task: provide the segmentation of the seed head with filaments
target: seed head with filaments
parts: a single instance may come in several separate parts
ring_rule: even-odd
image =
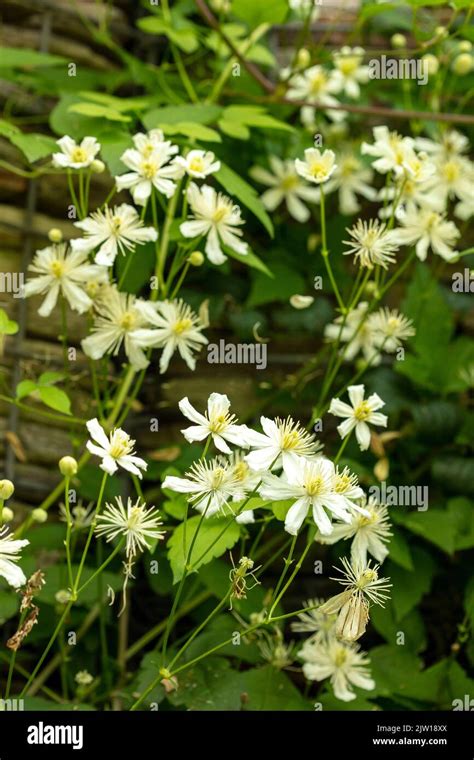
[[[134,503],[129,497],[126,507],[123,503],[121,497],[116,497],[116,505],[107,503],[105,511],[96,518],[99,525],[95,528],[96,535],[105,536],[108,542],[120,536],[126,537],[126,552],[127,558],[134,558],[138,552],[150,548],[150,541],[164,539],[164,532],[159,530],[162,523],[158,511],[153,507],[147,508],[144,502],[139,499]]]

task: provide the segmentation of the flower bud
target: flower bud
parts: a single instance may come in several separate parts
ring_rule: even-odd
[[[70,456],[63,456],[59,461],[59,469],[62,475],[66,477],[72,477],[77,473],[78,469],[78,465],[76,459]]]
[[[448,31],[445,26],[436,26],[435,33],[435,37],[440,39],[444,38],[448,36]]]
[[[100,174],[104,172],[106,167],[104,162],[98,159],[96,159],[90,164],[91,171],[95,173]]]
[[[434,76],[438,72],[439,68],[439,62],[436,56],[432,54],[425,54],[421,59],[423,66],[425,72],[429,75]]]
[[[391,43],[393,48],[406,48],[407,44],[407,41],[406,36],[400,33],[396,33],[392,35],[391,39]]]
[[[92,676],[87,670],[77,672],[75,676],[75,680],[78,685],[83,686],[90,685],[94,680]]]
[[[6,500],[10,498],[13,494],[15,489],[13,483],[9,480],[5,479],[0,481],[0,500]]]
[[[51,243],[57,244],[61,243],[63,239],[63,235],[62,231],[58,228],[51,228],[48,233],[48,237]]]
[[[298,68],[307,68],[311,61],[311,56],[309,52],[306,48],[302,48],[298,51],[296,60]]]
[[[336,621],[335,630],[336,636],[345,641],[353,642],[360,638],[365,632],[369,617],[367,604],[363,598],[358,595],[354,595],[344,604],[339,613]]]
[[[469,74],[473,67],[473,58],[470,53],[464,52],[466,53],[462,53],[455,58],[451,66],[453,72],[458,75],[461,76]]]
[[[205,258],[202,252],[198,251],[194,251],[188,256],[187,260],[191,265],[196,267],[201,266],[204,262]]]
[[[58,604],[66,604],[70,601],[71,597],[71,593],[67,590],[66,589],[62,589],[58,591],[57,591],[55,595],[55,599]]]
[[[38,523],[44,523],[47,519],[47,511],[41,508],[36,508],[31,512],[31,516],[34,521]]]
[[[469,40],[464,40],[460,42],[458,46],[458,50],[461,52],[470,52],[472,49],[472,44]]]
[[[296,309],[305,309],[309,307],[314,301],[314,297],[295,294],[295,295],[291,296],[290,301],[291,306]]]
[[[13,520],[14,516],[14,511],[7,507],[4,507],[1,513],[1,518],[3,523],[11,522]]]

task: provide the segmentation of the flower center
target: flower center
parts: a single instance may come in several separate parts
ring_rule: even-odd
[[[51,272],[55,277],[60,278],[64,273],[64,263],[58,260],[54,260],[56,261],[51,262],[50,268]]]
[[[143,177],[147,179],[151,179],[155,176],[157,167],[153,162],[148,161],[144,161],[140,166],[140,170]]]
[[[122,219],[121,218],[117,216],[113,216],[111,219],[111,230],[112,234],[116,234],[120,232],[121,227],[122,223]]]
[[[204,162],[202,158],[203,157],[197,156],[192,159],[189,164],[189,169],[194,172],[201,173],[204,171]]]
[[[173,332],[177,335],[181,335],[190,329],[192,325],[192,321],[188,318],[184,318],[176,322],[173,328]]]
[[[134,530],[141,521],[142,512],[142,508],[136,506],[131,509],[130,515],[127,521],[127,528],[130,530]]]
[[[323,486],[323,478],[319,475],[310,479],[305,485],[306,491],[309,496],[316,496],[320,494],[322,490]]]
[[[117,459],[131,452],[133,444],[128,434],[119,429],[114,431],[113,432],[110,438],[110,446],[109,453],[112,458]]]
[[[227,415],[222,414],[214,417],[210,420],[210,430],[214,433],[219,433],[223,431],[228,425],[230,421]]]
[[[354,410],[354,415],[358,421],[366,421],[370,416],[372,412],[369,405],[367,401],[362,401]]]
[[[377,580],[378,576],[377,572],[373,569],[366,569],[360,576],[357,583],[358,588],[361,589]]]
[[[227,207],[223,206],[219,207],[221,208],[217,208],[212,217],[212,218],[215,223],[219,223],[224,220],[227,216],[228,215],[228,211]]]
[[[346,662],[347,658],[347,654],[345,650],[341,648],[337,652],[334,661],[336,667],[341,667]]]
[[[297,176],[293,175],[286,176],[281,182],[281,186],[282,190],[286,191],[290,191],[296,188],[299,184],[299,180]]]
[[[455,182],[459,176],[459,168],[457,164],[453,162],[447,162],[443,168],[443,172],[447,181],[451,183]]]
[[[324,73],[320,72],[316,73],[311,80],[310,87],[310,92],[316,95],[320,93],[326,83],[327,79]]]
[[[224,468],[219,467],[214,470],[212,476],[211,485],[213,489],[218,489],[222,484],[224,480],[226,472]]]
[[[72,162],[77,163],[81,163],[86,161],[87,159],[87,154],[85,150],[81,147],[77,146],[72,150],[71,155]]]
[[[295,430],[285,431],[282,437],[281,448],[286,450],[295,448],[299,442],[299,433]]]
[[[340,494],[345,492],[351,485],[351,480],[349,476],[345,475],[339,475],[335,481],[334,489],[336,493]]]
[[[136,318],[132,311],[126,311],[122,316],[120,323],[121,328],[127,331],[131,329],[136,323]]]
[[[338,62],[337,66],[343,74],[348,75],[354,72],[358,67],[360,60],[358,57],[352,56],[346,56],[348,57],[341,58]]]
[[[309,170],[311,175],[316,179],[320,180],[324,179],[327,175],[327,168],[324,163],[320,161],[316,161],[310,165]]]
[[[244,481],[248,473],[249,469],[248,465],[242,461],[235,465],[234,470],[234,475],[236,479],[240,481]]]

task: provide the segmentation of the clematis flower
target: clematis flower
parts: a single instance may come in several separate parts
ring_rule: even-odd
[[[179,407],[183,415],[196,424],[181,431],[188,442],[202,441],[211,436],[216,448],[223,453],[230,454],[231,450],[225,441],[244,448],[248,447],[247,440],[248,427],[241,425],[237,425],[235,415],[229,414],[230,402],[226,394],[211,393],[209,397],[205,415],[201,414],[192,406],[187,397],[183,398],[179,403]]]
[[[62,151],[53,154],[53,165],[58,168],[65,168],[80,169],[90,166],[101,149],[100,143],[93,137],[84,137],[79,146],[70,136],[64,136],[56,142]]]
[[[87,442],[86,446],[89,451],[103,460],[99,467],[111,476],[118,470],[119,466],[135,475],[141,479],[142,475],[141,470],[147,470],[147,463],[142,459],[136,456],[134,450],[135,441],[123,430],[120,428],[113,429],[108,437],[103,428],[96,418],[87,421],[86,425],[92,440]]]
[[[22,570],[16,563],[21,559],[20,554],[21,549],[31,543],[25,539],[17,540],[13,539],[13,535],[8,533],[8,527],[0,528],[0,576],[4,577],[8,584],[16,589],[26,583],[26,578]]]
[[[371,437],[369,424],[383,427],[387,427],[387,416],[378,412],[386,403],[375,393],[369,396],[367,400],[364,399],[365,385],[356,385],[348,387],[348,393],[351,405],[343,402],[338,399],[332,399],[329,410],[330,413],[336,416],[346,418],[337,428],[342,440],[354,430],[361,450],[368,449]]]

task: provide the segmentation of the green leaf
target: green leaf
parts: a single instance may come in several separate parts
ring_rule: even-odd
[[[412,609],[409,613],[400,620],[396,619],[392,601],[388,600],[384,608],[377,605],[372,605],[370,613],[370,617],[371,623],[377,632],[381,634],[390,645],[395,646],[407,646],[409,650],[417,653],[423,650],[426,646],[426,637],[425,628],[422,616],[416,608]],[[404,639],[400,640],[400,633],[404,634]]]
[[[208,124],[217,121],[222,111],[220,107],[215,105],[187,104],[176,106],[167,106],[154,109],[145,114],[142,118],[143,123],[147,129],[151,129],[161,127],[165,124],[178,124],[183,122],[197,124]]]
[[[271,272],[258,256],[249,249],[248,249],[246,254],[239,253],[234,250],[223,245],[223,249],[226,255],[240,262],[245,265],[258,270],[270,278],[274,277],[273,273]]]
[[[222,118],[226,121],[249,126],[267,129],[272,129],[293,132],[294,128],[285,122],[279,120],[268,114],[262,106],[229,106],[224,110]]]
[[[472,501],[463,497],[449,499],[447,507],[449,515],[455,526],[455,547],[456,551],[468,549],[474,547],[474,505]]]
[[[38,380],[38,386],[43,386],[52,385],[64,379],[64,373],[49,371],[41,374]]]
[[[51,386],[42,386],[38,388],[40,397],[44,404],[49,407],[64,414],[69,415],[71,414],[71,403],[67,394],[61,389]]]
[[[21,132],[21,130],[15,125],[3,119],[0,119],[0,135],[9,138],[13,135]]]
[[[18,323],[13,320],[10,320],[7,314],[4,310],[0,308],[0,335],[13,335],[17,333],[19,328]]]
[[[225,680],[227,689],[238,694],[245,694],[245,709],[252,711],[288,711],[311,710],[313,706],[307,702],[286,674],[270,665],[241,672],[234,672],[226,676]]]
[[[32,393],[37,390],[37,384],[33,381],[29,380],[25,380],[20,382],[17,386],[16,391],[16,398],[19,400],[25,397],[30,395]]]
[[[274,234],[274,230],[272,222],[255,189],[228,166],[222,162],[219,172],[215,173],[215,177],[227,192],[236,197],[255,215],[267,230],[272,238]]]
[[[137,25],[142,31],[151,34],[166,35],[169,40],[186,53],[192,53],[198,49],[199,43],[196,33],[191,25],[180,29],[167,23],[164,19],[153,16],[149,16],[138,20]]]
[[[6,47],[2,46],[0,49],[0,69],[7,68],[35,68],[55,66],[66,65],[68,60],[60,56],[43,53],[25,48]]]
[[[281,263],[273,263],[272,268],[273,280],[269,283],[268,278],[258,273],[253,279],[250,294],[247,302],[248,306],[256,306],[277,301],[288,301],[290,297],[296,293],[304,292],[306,286],[303,278],[298,272],[286,265]]]
[[[236,123],[227,120],[223,118],[218,121],[218,125],[221,131],[225,134],[231,137],[236,139],[247,140],[250,138],[250,130],[244,124]]]
[[[413,562],[416,572],[408,571],[389,561],[384,566],[384,574],[388,575],[393,585],[391,590],[391,594],[395,618],[398,622],[404,618],[418,603],[424,595],[429,591],[435,570],[435,563],[429,554],[416,546],[413,550]]]
[[[135,112],[139,112],[152,104],[154,99],[149,97],[136,97],[126,98],[116,97],[102,92],[86,91],[80,91],[78,94],[85,99],[120,112],[125,112],[130,111]]]
[[[179,122],[175,124],[163,125],[163,132],[168,135],[179,134],[205,142],[221,142],[221,137],[217,131],[201,124],[190,122]]]
[[[384,696],[390,697],[395,693],[403,693],[406,688],[412,681],[414,677],[421,668],[421,661],[416,655],[408,651],[405,647],[382,645],[371,650],[370,654],[371,670],[372,676],[376,683],[377,693]]]
[[[12,590],[10,591],[0,590],[0,625],[2,625],[9,619],[16,615],[18,611],[20,602],[19,595]]]
[[[453,554],[456,542],[456,527],[451,516],[445,511],[431,508],[424,512],[414,512],[407,515],[403,520],[403,525],[417,535],[433,543],[448,554]]]
[[[185,531],[185,522],[176,528],[168,543],[168,556],[173,572],[174,583],[178,582],[183,574],[187,555],[199,524],[201,524],[193,549],[192,555],[189,562],[195,572],[201,565],[209,563],[213,558],[220,556],[233,547],[240,537],[240,527],[233,517],[225,518],[208,518],[201,522],[201,516],[194,516],[187,521]],[[186,549],[184,545],[184,534],[186,538]],[[212,546],[211,550],[207,551]]]
[[[408,544],[401,531],[394,526],[391,527],[392,533],[389,545],[389,555],[391,559],[403,568],[407,570],[414,570],[413,562]]]
[[[15,133],[9,136],[10,141],[23,152],[29,162],[33,162],[50,155],[57,149],[56,141],[52,138],[46,135],[33,133]]]
[[[474,496],[474,458],[447,456],[443,456],[442,458],[434,459],[432,463],[432,476],[435,481],[440,484],[443,490],[460,495]]]
[[[244,20],[252,29],[263,23],[274,24],[281,24],[285,19],[289,11],[288,0],[274,0],[262,2],[257,2],[254,0],[233,0],[232,7],[232,13],[238,18]]]
[[[94,103],[84,102],[78,102],[69,106],[69,112],[75,113],[92,118],[104,118],[110,121],[129,122],[133,119],[132,118],[113,108]]]

